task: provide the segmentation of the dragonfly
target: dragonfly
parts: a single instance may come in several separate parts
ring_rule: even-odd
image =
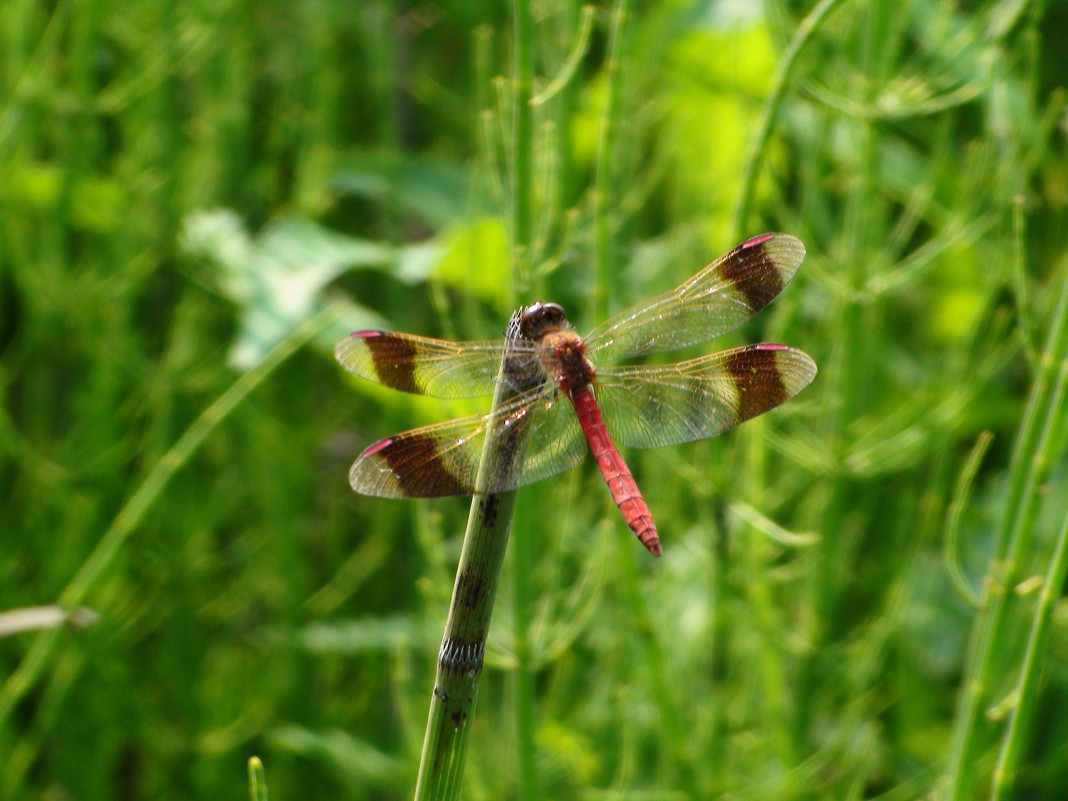
[[[419,498],[506,492],[560,473],[583,460],[588,447],[627,525],[654,556],[662,555],[659,534],[648,506],[615,443],[634,448],[666,447],[716,436],[787,401],[811,383],[818,370],[810,355],[787,345],[766,343],[743,346],[671,364],[616,366],[620,362],[700,344],[737,328],[770,303],[791,280],[806,255],[802,241],[786,233],[769,233],[751,238],[719,258],[678,287],[618,313],[582,338],[572,329],[560,304],[537,302],[518,312],[518,335],[509,339],[455,342],[409,334],[367,330],[354,332],[335,346],[335,357],[352,374],[404,392],[446,398],[479,397],[495,393],[506,350],[523,364],[524,383],[502,407],[491,412],[409,430],[369,445],[352,465],[348,480],[358,494],[388,498]],[[521,420],[527,427],[526,447],[518,468],[476,481],[486,436]]]

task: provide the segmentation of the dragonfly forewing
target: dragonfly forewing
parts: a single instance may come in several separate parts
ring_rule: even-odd
[[[611,364],[627,358],[655,352],[664,352],[702,343],[737,328],[770,303],[790,281],[805,257],[805,248],[800,240],[788,234],[776,233],[754,237],[713,262],[692,278],[676,288],[630,308],[613,317],[590,333],[586,340],[590,358],[597,364]]]

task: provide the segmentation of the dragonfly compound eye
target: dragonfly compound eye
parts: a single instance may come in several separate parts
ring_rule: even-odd
[[[536,302],[524,310],[520,322],[520,331],[527,339],[537,339],[549,329],[561,327],[566,321],[566,313],[561,305],[554,303]]]

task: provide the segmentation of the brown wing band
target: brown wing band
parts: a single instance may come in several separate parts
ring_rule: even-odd
[[[785,288],[777,266],[769,256],[764,244],[775,236],[767,233],[749,240],[738,247],[726,260],[722,266],[722,273],[745,298],[754,313],[762,310]]]
[[[735,383],[738,393],[738,413],[739,422],[745,421],[781,404],[789,397],[779,370],[777,352],[787,348],[782,345],[760,344],[739,351],[727,362],[727,367]]]
[[[377,331],[362,331],[353,333],[353,337],[363,339],[372,358],[380,383],[401,391],[414,394],[420,394],[422,390],[417,385],[415,379],[416,349],[409,340],[393,336],[388,333]]]

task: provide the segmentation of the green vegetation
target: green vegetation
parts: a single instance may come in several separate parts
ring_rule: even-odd
[[[809,351],[822,369],[813,386],[778,410],[708,443],[626,454],[660,527],[665,557],[653,561],[620,521],[593,463],[521,490],[467,748],[464,799],[1040,799],[1061,797],[1068,782],[1068,632],[1062,590],[1068,565],[1068,158],[1066,118],[1068,7],[1034,0],[769,3],[608,2],[588,10],[569,0],[509,4],[349,2],[7,3],[0,14],[0,610],[63,605],[0,621],[0,799],[245,798],[250,785],[276,799],[411,799],[469,500],[389,501],[355,496],[345,482],[348,465],[366,444],[404,429],[489,407],[405,396],[351,378],[331,360],[331,343],[349,330],[371,326],[460,339],[498,336],[515,306],[537,299],[560,301],[581,331],[630,302],[673,286],[746,237],[774,229],[801,236],[810,253],[792,285],[754,321],[713,347],[779,340]]]

